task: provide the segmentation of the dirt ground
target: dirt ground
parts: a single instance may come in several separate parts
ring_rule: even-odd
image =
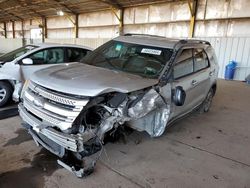
[[[245,188],[250,187],[250,86],[240,82],[224,81],[220,80],[218,84],[218,90],[213,102],[213,106],[209,113],[203,114],[194,114],[175,123],[172,127],[168,128],[164,135],[159,138],[151,138],[145,133],[132,132],[126,139],[126,143],[122,142],[110,143],[107,144],[101,158],[97,163],[94,173],[87,177],[82,179],[77,178],[68,171],[57,165],[56,161],[56,157],[45,150],[37,147],[31,138],[21,126],[21,121],[18,116],[2,120],[0,120],[0,187],[11,188],[19,187],[24,188],[56,187],[60,188],[77,187],[105,187],[109,188],[136,187],[188,187],[192,188],[197,187],[230,187]]]

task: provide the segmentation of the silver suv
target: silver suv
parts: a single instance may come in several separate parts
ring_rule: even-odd
[[[66,168],[74,172],[77,176],[81,176],[89,172],[90,167],[76,168],[69,162],[63,160],[69,156],[81,161],[86,157],[94,154],[101,150],[103,141],[106,136],[113,134],[121,127],[128,126],[139,131],[145,131],[152,137],[161,136],[169,125],[176,120],[198,108],[203,112],[208,112],[216,89],[216,80],[218,72],[218,65],[214,51],[209,42],[198,40],[176,40],[153,36],[128,34],[114,39],[99,47],[83,59],[81,63],[68,65],[59,65],[36,72],[26,83],[22,93],[22,102],[19,106],[20,115],[24,121],[24,125],[37,143],[46,148],[63,159],[59,163]]]

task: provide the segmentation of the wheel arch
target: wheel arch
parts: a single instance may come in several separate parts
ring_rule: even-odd
[[[213,94],[214,96],[217,90],[217,83],[216,82],[212,84],[211,89],[213,90]]]
[[[7,83],[11,86],[12,90],[14,90],[15,84],[15,80],[4,79],[0,79],[0,81]]]

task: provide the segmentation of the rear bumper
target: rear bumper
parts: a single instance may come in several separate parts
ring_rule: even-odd
[[[53,153],[61,157],[64,155],[65,149],[75,152],[80,152],[84,150],[84,142],[82,138],[80,136],[67,134],[62,132],[60,132],[48,125],[44,125],[40,120],[27,111],[21,103],[20,103],[18,107],[19,109],[19,113],[24,122],[24,126],[29,132],[32,136],[35,141]]]

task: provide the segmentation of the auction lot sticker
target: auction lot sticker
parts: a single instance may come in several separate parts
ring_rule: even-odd
[[[143,48],[141,52],[142,53],[150,54],[155,55],[161,55],[161,52],[163,51],[154,49]]]

